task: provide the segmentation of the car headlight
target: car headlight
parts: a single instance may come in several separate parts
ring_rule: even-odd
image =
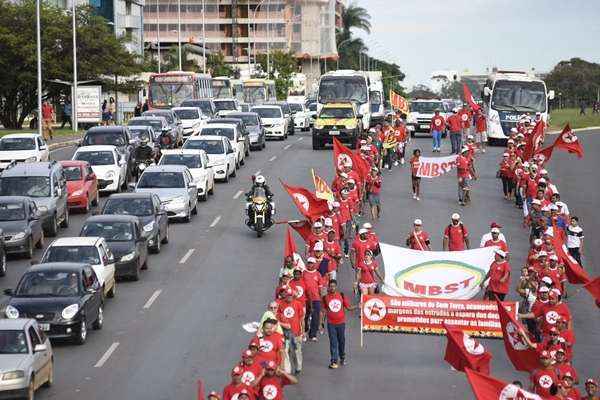
[[[63,309],[62,313],[61,314],[62,318],[66,320],[69,320],[75,317],[79,310],[79,305],[77,304],[72,304]]]
[[[12,239],[15,240],[20,240],[24,238],[25,238],[26,234],[25,232],[20,232],[12,236]]]
[[[48,211],[48,207],[46,206],[38,206],[38,210],[43,213],[47,213]]]
[[[30,157],[26,159],[25,158],[25,162],[34,162],[38,161],[36,156],[31,156],[33,157]]]
[[[186,204],[186,200],[185,197],[181,196],[180,196],[170,200],[170,205],[175,206],[183,206]]]
[[[151,221],[151,222],[145,225],[144,225],[143,229],[145,232],[149,232],[153,230],[155,222],[153,221]]]
[[[2,373],[1,378],[1,380],[5,381],[23,378],[25,374],[23,370],[14,370],[16,371],[11,371]]]
[[[121,257],[120,261],[125,262],[130,261],[134,259],[136,254],[135,251],[133,251]]]
[[[8,305],[5,310],[5,314],[8,319],[15,319],[19,318],[19,312],[14,306],[10,305]]]
[[[105,176],[106,176],[107,179],[111,179],[114,178],[115,174],[115,172],[113,171],[108,171]]]
[[[83,195],[84,191],[81,189],[79,190],[77,190],[71,195],[75,196],[79,196]]]

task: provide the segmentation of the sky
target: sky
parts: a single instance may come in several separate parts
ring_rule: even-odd
[[[549,72],[557,62],[575,57],[600,63],[600,0],[353,0],[359,5],[367,9],[371,15],[372,29],[371,34],[356,32],[365,42],[373,56],[396,62],[407,76],[403,85],[409,88],[418,83],[431,84],[429,77],[432,72],[438,70],[468,71],[472,73],[485,73],[487,68],[531,70]]]

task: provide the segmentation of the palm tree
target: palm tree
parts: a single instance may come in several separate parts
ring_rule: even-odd
[[[342,28],[336,32],[337,51],[340,58],[340,66],[344,68],[349,68],[358,69],[358,56],[361,51],[366,50],[363,40],[360,38],[353,37],[352,30],[358,29],[370,34],[371,27],[370,16],[367,10],[352,3],[342,11]]]

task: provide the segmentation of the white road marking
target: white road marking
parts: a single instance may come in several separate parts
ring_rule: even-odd
[[[257,176],[255,175],[260,175],[262,171],[261,170],[257,170],[259,171],[256,171],[254,175]]]
[[[219,222],[221,219],[221,215],[220,215],[216,217],[215,218],[210,225],[210,228],[212,228],[216,226]]]
[[[284,150],[286,150],[290,148],[291,146],[291,144],[287,144],[289,145],[284,146]]]
[[[233,199],[238,199],[241,195],[242,193],[243,195],[243,191],[241,190],[239,190],[233,197]]]
[[[145,304],[144,303],[143,309],[149,309],[162,292],[163,291],[159,289],[154,292]]]
[[[271,162],[275,160],[277,157],[278,156],[274,156],[270,158],[269,161],[271,161]]]
[[[303,137],[300,137],[296,140],[298,141],[302,141],[303,139]]]
[[[184,264],[194,252],[196,250],[194,249],[189,249],[184,256],[180,259],[179,264]]]
[[[94,366],[96,368],[100,368],[107,362],[110,357],[118,347],[120,343],[119,342],[115,342],[111,344],[111,345],[103,355]]]

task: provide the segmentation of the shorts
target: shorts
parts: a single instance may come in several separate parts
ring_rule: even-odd
[[[374,289],[377,287],[377,283],[359,283],[359,288],[363,291],[368,291],[368,289]]]
[[[106,112],[103,112],[102,115],[102,121],[109,121],[111,118],[110,113]]]
[[[375,193],[369,193],[368,197],[369,201],[369,203],[371,206],[380,205],[380,195]]]
[[[459,179],[458,183],[461,188],[464,189],[469,189],[469,178],[461,178],[463,179]]]
[[[476,132],[475,136],[475,140],[478,144],[479,143],[487,142],[487,132],[483,131],[485,132]]]

